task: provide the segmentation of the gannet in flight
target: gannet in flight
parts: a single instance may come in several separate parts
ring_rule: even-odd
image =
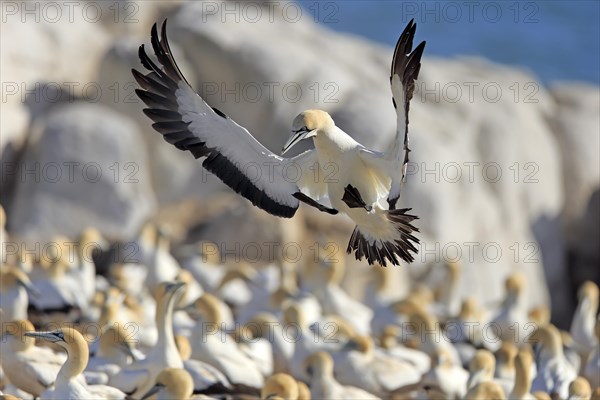
[[[348,253],[354,251],[357,259],[366,258],[369,264],[377,262],[386,267],[386,260],[398,266],[397,256],[407,262],[412,262],[418,240],[412,233],[419,230],[410,223],[418,217],[407,213],[410,209],[395,209],[405,179],[408,160],[408,112],[425,44],[421,43],[413,50],[413,39],[417,25],[411,20],[398,40],[392,61],[390,80],[394,104],[397,112],[397,131],[395,141],[388,152],[377,152],[366,148],[336,126],[329,114],[320,110],[308,110],[301,113],[293,120],[291,137],[283,147],[282,155],[303,139],[313,138],[315,149],[290,158],[278,156],[264,147],[245,129],[220,111],[211,107],[195,92],[179,70],[169,46],[166,33],[166,20],[162,26],[160,39],[155,24],[151,33],[151,43],[160,67],[148,57],[143,44],[138,51],[141,63],[150,72],[145,75],[133,69],[132,73],[141,88],[135,92],[147,106],[144,113],[154,121],[153,128],[163,135],[164,139],[179,149],[189,151],[197,158],[203,158],[203,167],[214,174],[239,194],[251,201],[254,205],[276,216],[292,218],[301,201],[329,214],[345,213],[357,224],[347,248]],[[329,197],[331,207],[327,207],[316,200]],[[334,177],[323,167],[329,165],[335,167]]]

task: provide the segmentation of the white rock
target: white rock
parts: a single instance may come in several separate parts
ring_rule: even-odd
[[[148,163],[139,132],[135,124],[127,118],[98,104],[73,103],[52,111],[41,125],[39,136],[28,148],[19,166],[14,198],[9,207],[9,230],[30,240],[48,240],[57,233],[73,238],[88,226],[95,226],[108,237],[125,240],[133,236],[139,227],[155,210],[155,201],[150,182]]]

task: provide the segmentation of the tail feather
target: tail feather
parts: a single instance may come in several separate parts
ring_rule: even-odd
[[[361,260],[364,256],[370,265],[377,262],[383,266],[387,266],[387,260],[394,265],[399,265],[398,256],[408,264],[415,260],[413,254],[419,253],[415,245],[420,241],[411,233],[420,231],[410,223],[419,217],[405,213],[412,209],[409,208],[386,211],[386,216],[400,234],[400,238],[394,241],[370,240],[366,238],[356,225],[351,237],[347,249],[348,255],[354,250],[356,259]]]

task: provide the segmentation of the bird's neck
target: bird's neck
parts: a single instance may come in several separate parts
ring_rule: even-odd
[[[530,392],[531,386],[531,367],[517,363],[516,367],[515,380],[513,392],[513,397],[522,397],[526,395]]]
[[[163,351],[168,355],[173,352],[178,353],[173,332],[173,313],[175,296],[171,295],[167,295],[168,299],[161,299],[158,305],[155,322],[156,322],[158,333],[158,342],[155,348]]]
[[[67,359],[58,373],[57,380],[61,379],[65,382],[76,378],[82,373],[87,366],[89,357],[89,351],[86,343],[82,343],[82,341],[74,341],[67,350]]]

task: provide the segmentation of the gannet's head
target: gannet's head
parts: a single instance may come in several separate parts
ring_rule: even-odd
[[[587,379],[583,377],[579,376],[574,380],[570,384],[568,389],[569,391],[569,398],[590,399],[592,395],[592,391],[591,386]]]
[[[315,137],[320,131],[330,129],[335,125],[333,120],[327,112],[321,110],[311,109],[312,110],[307,110],[299,114],[294,120],[292,124],[292,134],[282,149],[282,155],[286,153],[291,148],[300,141],[311,137]]]
[[[304,364],[306,368],[307,375],[311,377],[314,375],[317,376],[329,376],[333,375],[334,362],[330,354],[323,351],[319,351],[309,356],[305,359]]]
[[[493,378],[495,370],[496,361],[494,355],[490,351],[483,349],[476,351],[475,355],[474,355],[469,363],[469,372],[472,374],[482,370],[489,379]]]
[[[191,376],[186,370],[177,368],[166,368],[158,374],[155,381],[155,385],[142,397],[142,400],[148,399],[154,396],[154,398],[167,398],[188,399],[192,397],[194,386],[193,378]]]
[[[283,373],[277,373],[266,379],[263,389],[261,391],[261,398],[265,399],[268,398],[272,398],[276,396],[286,399],[297,399],[299,394],[298,385],[295,379],[290,375]]]

